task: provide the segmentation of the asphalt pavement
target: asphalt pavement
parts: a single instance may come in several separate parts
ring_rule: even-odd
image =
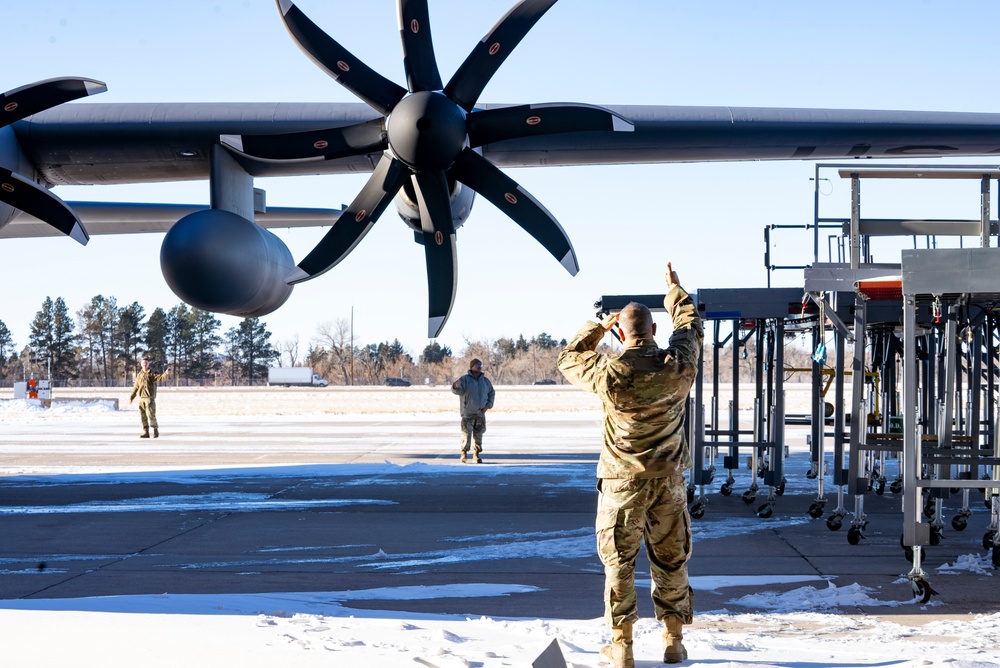
[[[137,442],[132,424],[112,416],[106,423],[52,422],[43,439],[31,422],[0,425],[8,445],[0,474],[0,599],[41,599],[171,593],[337,592],[346,607],[510,617],[585,619],[600,617],[603,576],[594,548],[592,527],[596,500],[593,441],[582,442],[577,436],[597,427],[590,414],[546,420],[514,415],[493,420],[484,464],[459,464],[451,419],[430,420],[413,427],[358,416],[358,436],[343,423],[291,417],[244,429],[227,421],[179,420],[157,441]],[[695,553],[689,569],[696,582],[696,612],[754,610],[736,601],[748,593],[859,584],[879,601],[913,601],[913,591],[906,576],[911,567],[899,544],[902,522],[898,495],[869,493],[865,498],[867,521],[858,545],[846,540],[851,514],[839,532],[806,514],[816,495],[805,475],[806,457],[793,452],[785,466],[790,482],[770,518],[760,518],[738,493],[750,484],[749,471],[737,471],[737,492],[727,498],[710,485],[706,515],[694,521]],[[980,542],[991,518],[978,498],[966,531],[946,530],[940,545],[928,549],[923,567],[935,594],[928,605],[849,607],[844,613],[906,618],[907,623],[998,611],[994,569],[941,569],[964,555],[985,555]],[[473,597],[371,598],[372,589],[491,583],[522,586],[522,590]],[[836,490],[827,490],[827,512],[837,507]],[[651,616],[651,604],[640,594],[640,613]],[[309,444],[288,450],[289,434]],[[352,446],[324,446],[336,437]],[[350,592],[370,592],[352,601]],[[639,574],[649,572],[641,556]]]

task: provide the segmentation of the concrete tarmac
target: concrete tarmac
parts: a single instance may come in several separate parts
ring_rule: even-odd
[[[280,416],[257,419],[172,418],[159,440],[137,440],[133,413],[120,411],[92,419],[31,419],[0,422],[4,454],[0,458],[0,599],[38,599],[173,593],[335,592],[346,607],[508,617],[587,619],[601,616],[603,576],[593,543],[598,426],[591,411],[542,417],[520,413],[498,414],[491,419],[484,465],[458,463],[455,420],[449,415],[394,419],[384,416]],[[851,514],[837,533],[805,513],[816,495],[805,475],[807,456],[794,450],[785,467],[789,485],[769,519],[754,514],[766,491],[750,506],[739,495],[751,483],[747,470],[737,471],[736,491],[728,498],[717,492],[724,470],[708,490],[708,511],[694,522],[695,553],[689,569],[696,582],[696,611],[753,611],[735,599],[764,591],[779,593],[811,584],[819,589],[861,584],[879,601],[913,601],[913,591],[905,576],[911,567],[899,544],[902,522],[898,495],[869,493],[864,499],[868,522],[859,545],[848,544]],[[973,493],[973,515],[963,533],[947,527],[941,545],[929,548],[923,567],[936,594],[928,605],[850,607],[842,612],[883,617],[908,624],[999,611],[994,569],[941,570],[963,555],[985,555],[981,541],[990,519],[979,494]],[[492,583],[525,587],[520,593],[420,600],[351,600],[350,593],[390,587]],[[745,584],[737,576],[773,576],[774,582]],[[653,614],[647,596],[640,592],[640,614]],[[836,490],[827,489],[827,515],[836,505]],[[712,587],[698,587],[698,579],[712,577]],[[649,568],[640,556],[639,579]],[[811,580],[781,582],[792,575]]]

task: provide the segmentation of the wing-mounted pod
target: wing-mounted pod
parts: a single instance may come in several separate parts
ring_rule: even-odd
[[[22,211],[48,224],[84,245],[88,242],[89,236],[78,217],[69,206],[45,187],[26,176],[17,172],[19,162],[24,162],[11,127],[14,123],[37,113],[69,101],[107,91],[107,86],[103,82],[77,77],[68,77],[45,80],[14,89],[0,95],[0,227],[4,226],[14,217],[15,210]]]
[[[255,214],[253,180],[222,147],[217,145],[211,153],[211,208],[186,215],[173,225],[164,237],[160,253],[161,271],[170,289],[186,303],[204,310],[250,318],[262,316],[274,311],[288,299],[293,288],[284,279],[296,266],[287,247],[276,235],[252,222]]]
[[[511,52],[556,0],[521,0],[482,38],[446,85],[442,85],[433,50],[426,0],[396,0],[408,88],[401,87],[372,70],[310,20],[291,0],[275,0],[286,28],[300,49],[325,72],[372,107],[381,117],[360,124],[277,136],[223,136],[221,142],[232,150],[263,160],[319,160],[367,154],[379,159],[367,184],[312,252],[307,255],[287,278],[291,283],[312,279],[337,265],[365,236],[390,202],[395,199],[399,212],[424,246],[428,277],[428,335],[437,337],[451,312],[456,286],[455,230],[469,215],[474,193],[482,194],[542,245],[574,276],[579,270],[574,250],[563,228],[539,202],[475,150],[479,147],[514,138],[558,133],[631,131],[633,124],[609,110],[578,104],[527,105],[483,110],[476,107],[479,95]]]

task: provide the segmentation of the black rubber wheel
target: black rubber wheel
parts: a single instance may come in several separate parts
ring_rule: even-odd
[[[851,527],[851,528],[848,532],[847,537],[849,544],[854,545],[858,545],[863,536],[859,528],[855,527]]]
[[[765,503],[760,506],[757,510],[757,516],[761,518],[768,518],[772,516],[773,512],[773,506],[769,503]]]
[[[727,497],[731,495],[733,490],[733,484],[730,482],[726,482],[721,486],[720,491],[722,495]]]
[[[951,523],[953,528],[957,531],[962,531],[966,529],[968,525],[968,521],[965,515],[958,515],[953,518]]]
[[[690,509],[690,514],[692,518],[696,519],[700,519],[704,516],[706,509],[706,504],[702,501],[697,501]]]
[[[827,527],[832,531],[839,531],[842,527],[842,518],[838,515],[835,514],[828,517],[826,521]]]
[[[995,531],[990,530],[985,533],[983,537],[982,544],[984,549],[988,550],[993,549],[994,545],[995,535]]]
[[[742,501],[747,505],[753,504],[756,498],[755,492],[751,490],[747,490],[741,497]]]
[[[894,494],[900,494],[903,488],[903,484],[901,480],[896,480],[890,483],[889,490]]]
[[[915,598],[919,598],[921,603],[928,603],[932,594],[936,593],[925,580],[916,580],[914,583]]]

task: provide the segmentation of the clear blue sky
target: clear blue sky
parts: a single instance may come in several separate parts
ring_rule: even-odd
[[[959,1],[713,2],[561,0],[544,16],[491,81],[482,102],[764,106],[975,111],[1000,112],[993,33],[1000,22],[1000,3]],[[668,258],[687,288],[765,286],[763,227],[767,224],[806,224],[813,216],[812,162],[778,162],[508,170],[559,219],[574,243],[582,271],[574,278],[513,223],[480,198],[458,236],[459,283],[455,307],[439,342],[460,351],[466,341],[548,332],[557,339],[572,336],[602,294],[659,292]],[[273,101],[356,101],[309,61],[286,35],[273,0],[181,0],[169,2],[35,0],[8,4],[2,11],[8,66],[0,77],[2,91],[54,76],[85,76],[106,81],[110,89],[94,102]],[[296,287],[288,304],[263,319],[278,343],[298,335],[303,352],[321,322],[354,316],[356,340],[366,343],[399,338],[416,357],[426,340],[426,287],[423,252],[391,207],[348,259],[322,277]],[[0,241],[0,319],[9,326],[19,347],[27,344],[28,324],[46,296],[63,297],[74,313],[96,295],[168,309],[179,302],[162,281],[158,259],[161,235],[95,236],[86,248],[66,239]],[[302,0],[298,5],[328,32],[383,75],[405,84],[393,0]],[[866,215],[978,218],[978,182],[911,186],[884,183],[866,188],[863,204]],[[446,80],[473,46],[509,7],[508,0],[430,0],[430,16],[440,70]],[[351,201],[367,176],[258,179],[272,206],[336,207]],[[60,187],[54,191],[66,200],[208,202],[208,182],[130,186]],[[811,236],[789,232],[779,236],[775,262],[798,265],[811,259]],[[824,183],[823,214],[847,216],[847,182]],[[325,230],[277,231],[299,261]],[[777,274],[774,285],[802,285],[801,272]],[[888,250],[877,260],[898,262],[898,254]],[[238,321],[223,315],[224,330]]]

